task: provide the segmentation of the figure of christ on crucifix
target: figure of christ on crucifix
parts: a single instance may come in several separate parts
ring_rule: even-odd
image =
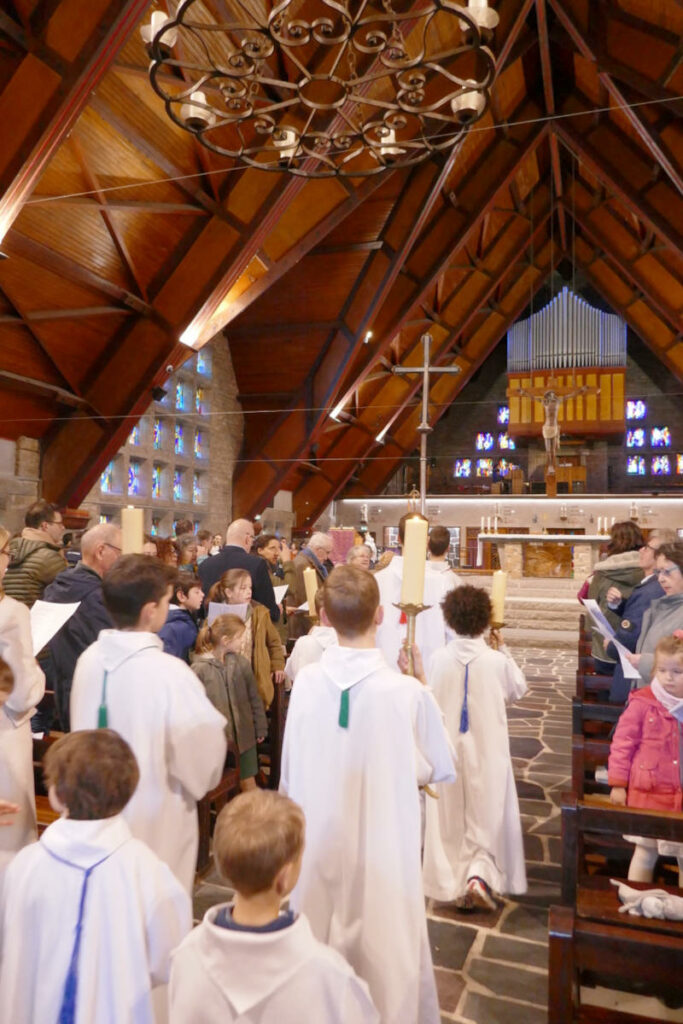
[[[555,387],[552,376],[547,383],[552,387],[530,389],[520,388],[516,391],[508,391],[508,396],[525,396],[542,403],[545,415],[542,431],[546,450],[546,474],[556,474],[556,458],[560,434],[558,419],[558,413],[560,405],[570,398],[586,394],[599,394],[600,388],[585,386],[571,389],[561,386]]]

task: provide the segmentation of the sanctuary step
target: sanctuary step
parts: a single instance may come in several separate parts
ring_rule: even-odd
[[[576,597],[578,586],[576,580],[527,578],[512,580],[508,578],[504,635],[508,647],[543,647],[576,651],[579,635],[579,624],[582,608]],[[467,577],[467,583],[482,587],[490,592],[492,576],[488,575]]]

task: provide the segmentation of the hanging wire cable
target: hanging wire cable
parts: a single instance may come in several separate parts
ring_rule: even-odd
[[[126,184],[102,187],[95,190],[89,190],[46,196],[35,196],[27,201],[23,206],[35,206],[67,199],[75,199],[161,184],[174,183],[233,173],[243,173],[245,168],[238,166],[139,181]],[[638,101],[628,104],[619,104],[539,117],[473,127],[468,129],[467,136],[483,132],[498,132],[505,129],[546,123],[613,112],[617,110],[635,109],[647,106],[653,106],[682,101],[683,95]],[[451,137],[455,139],[460,137],[460,133],[442,133],[439,138]]]

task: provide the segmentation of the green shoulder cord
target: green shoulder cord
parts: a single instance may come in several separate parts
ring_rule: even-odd
[[[108,727],[108,712],[106,700],[106,693],[108,673],[106,669],[104,672],[102,688],[101,702],[98,709],[97,728],[100,729]]]
[[[349,689],[344,689],[341,694],[340,709],[338,723],[341,728],[348,728],[349,718]]]

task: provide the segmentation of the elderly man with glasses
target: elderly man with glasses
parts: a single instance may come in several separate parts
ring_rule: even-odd
[[[328,563],[333,550],[333,540],[328,534],[320,531],[313,533],[308,542],[295,557],[293,563],[295,577],[286,596],[289,636],[295,638],[305,635],[313,625],[310,616],[296,609],[307,600],[304,582],[304,570],[309,567],[315,569],[319,588],[323,585],[328,574]]]
[[[20,536],[11,540],[9,545],[10,563],[3,582],[3,588],[7,594],[31,608],[35,601],[41,598],[46,587],[56,576],[68,567],[63,551],[62,540],[65,528],[62,517],[56,506],[42,500],[30,506],[25,515],[25,527]]]
[[[79,603],[77,610],[48,644],[48,658],[45,665],[48,686],[55,690],[55,704],[60,727],[64,732],[70,729],[69,705],[72,679],[78,658],[98,637],[100,630],[112,628],[113,624],[104,605],[102,593],[102,581],[121,554],[121,530],[113,524],[99,524],[86,531],[81,538],[81,560],[76,567],[60,574],[45,590],[44,600],[57,603]],[[38,716],[33,717],[39,719],[33,729],[48,728],[50,723]]]

